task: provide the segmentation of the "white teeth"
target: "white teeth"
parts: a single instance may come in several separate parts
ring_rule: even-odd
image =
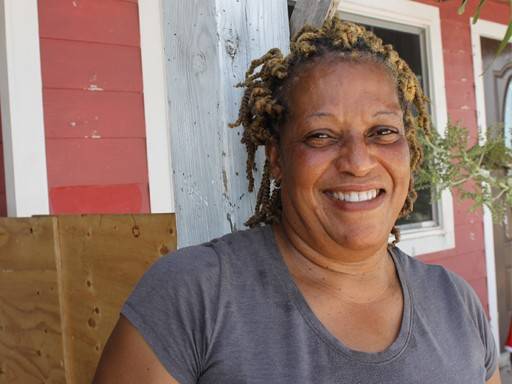
[[[378,191],[377,189],[373,189],[373,190],[358,192],[353,191],[344,193],[340,192],[332,192],[331,195],[338,200],[342,201],[353,202],[358,202],[371,200],[377,197]]]

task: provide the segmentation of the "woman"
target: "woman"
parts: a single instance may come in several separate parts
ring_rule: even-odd
[[[253,229],[232,234],[203,245],[183,249],[157,262],[141,281],[121,311],[122,315],[107,345],[94,382],[99,383],[462,383],[499,383],[496,348],[485,315],[474,292],[463,280],[439,266],[428,266],[403,254],[398,248],[387,244],[390,232],[400,239],[394,224],[398,218],[410,212],[415,196],[410,175],[422,158],[415,131],[429,129],[426,100],[413,73],[392,48],[359,26],[332,18],[319,30],[307,27],[293,40],[290,55],[284,57],[275,49],[253,63],[247,73],[239,120],[234,125],[244,125],[243,143],[247,146],[249,187],[253,187],[254,156],[258,146],[265,146],[267,156],[255,214],[248,223]]]

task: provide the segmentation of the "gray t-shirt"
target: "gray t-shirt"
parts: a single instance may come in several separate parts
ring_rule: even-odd
[[[439,266],[427,265],[404,254],[397,248],[390,248],[403,291],[404,307],[402,322],[398,337],[386,350],[376,353],[366,353],[349,349],[326,329],[312,311],[294,282],[278,249],[270,226],[230,234],[202,245],[182,249],[159,260],[143,277],[121,311],[139,331],[171,375],[183,384],[188,383],[361,383],[482,384],[493,374],[497,366],[497,350],[485,315],[474,291],[458,276]]]

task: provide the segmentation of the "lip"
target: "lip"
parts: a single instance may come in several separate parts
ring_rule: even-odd
[[[386,193],[386,191],[382,188],[373,188],[375,189],[379,189],[379,193],[376,198],[370,200],[358,202],[353,202],[343,201],[339,200],[332,196],[329,192],[339,192],[356,191],[354,192],[365,191],[371,189],[364,185],[364,188],[358,189],[340,189],[324,191],[324,195],[329,201],[332,204],[338,209],[345,211],[353,212],[358,211],[365,211],[374,209],[378,207],[383,203]]]
[[[343,184],[345,185],[338,186],[334,188],[325,189],[323,192],[331,192],[329,193],[336,192],[341,192],[343,193],[355,191],[353,192],[359,192],[371,190],[376,189],[385,191],[385,189],[382,185],[376,184]]]

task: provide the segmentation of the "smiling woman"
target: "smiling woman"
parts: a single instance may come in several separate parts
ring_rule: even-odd
[[[244,126],[243,142],[248,150],[247,170],[251,189],[256,147],[265,146],[267,156],[255,214],[248,222],[254,228],[234,233],[201,245],[185,248],[160,260],[145,275],[124,306],[121,317],[106,348],[94,382],[153,383],[408,383],[465,384],[498,383],[496,348],[483,309],[471,288],[459,277],[441,267],[428,265],[413,259],[388,242],[390,231],[399,239],[395,226],[397,219],[411,211],[415,196],[410,176],[421,160],[421,152],[415,138],[417,129],[430,130],[425,98],[414,74],[396,52],[363,27],[334,18],[318,30],[307,27],[295,37],[290,54],[285,57],[275,49],[253,62],[244,82],[246,88],[237,123]]]
[[[282,124],[279,142],[270,146],[269,157],[273,178],[280,181],[283,210],[281,221],[285,225],[293,228],[304,241],[319,243],[315,246],[324,256],[342,247],[346,253],[350,250],[385,251],[388,236],[406,200],[411,177],[409,148],[405,136],[404,122],[394,79],[385,66],[363,59],[353,61],[331,54],[302,66],[287,94],[289,108],[287,120]]]

